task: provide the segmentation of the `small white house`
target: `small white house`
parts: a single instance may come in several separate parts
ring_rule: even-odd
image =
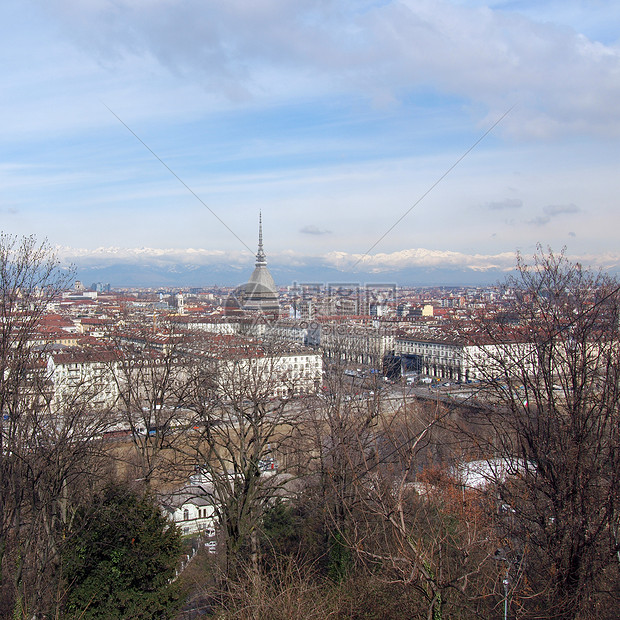
[[[535,464],[516,457],[503,457],[501,458],[492,458],[484,460],[479,460],[463,463],[455,468],[453,472],[455,476],[463,487],[478,490],[483,490],[491,485],[495,485],[503,483],[510,477],[514,478],[524,474],[526,471],[535,469]]]
[[[166,496],[162,502],[164,513],[180,528],[182,535],[208,533],[215,528],[215,511],[211,500],[206,494],[204,489],[197,485],[188,485]]]

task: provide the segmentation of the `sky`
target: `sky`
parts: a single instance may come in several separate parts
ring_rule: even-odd
[[[258,213],[262,211],[265,248],[271,266],[323,265],[346,274],[377,274],[447,268],[476,272],[513,267],[517,251],[529,257],[540,243],[593,267],[615,270],[620,266],[618,193],[620,178],[620,4],[614,0],[399,0],[7,0],[0,4],[0,117],[0,231],[46,239],[65,261],[94,266],[152,262],[161,266],[251,265],[256,250]]]

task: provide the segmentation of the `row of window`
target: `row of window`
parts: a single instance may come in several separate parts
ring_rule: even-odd
[[[208,518],[208,509],[206,508],[198,508],[198,514],[196,518]],[[183,520],[186,521],[190,520],[190,516],[189,509],[185,508],[183,511]]]

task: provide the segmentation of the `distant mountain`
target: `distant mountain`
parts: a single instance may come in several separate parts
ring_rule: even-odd
[[[381,253],[371,256],[334,251],[322,256],[308,257],[289,251],[268,255],[268,266],[277,284],[284,287],[293,283],[377,283],[407,286],[429,286],[488,285],[503,281],[516,264],[516,256],[511,251],[488,255],[419,248],[413,248],[390,253]],[[86,285],[96,282],[108,283],[113,287],[204,287],[216,285],[231,286],[246,283],[254,268],[254,257],[246,251],[228,252],[204,249],[102,248],[94,250],[61,248],[59,254],[65,262],[75,264],[78,278]],[[567,256],[569,260],[601,269],[617,276],[620,263],[620,255],[598,256]]]
[[[112,287],[188,287],[199,287],[217,285],[232,286],[244,283],[250,276],[254,267],[252,263],[244,268],[221,263],[201,266],[195,264],[179,263],[163,265],[118,261],[99,266],[91,264],[81,265],[76,260],[76,277],[86,285],[96,282],[110,283]],[[402,286],[465,285],[485,285],[497,283],[505,278],[506,273],[498,268],[481,271],[448,267],[419,267],[385,271],[379,273],[340,270],[317,262],[303,266],[294,266],[279,264],[268,265],[276,283],[281,287],[296,283],[355,283],[364,284],[371,283],[394,284]]]

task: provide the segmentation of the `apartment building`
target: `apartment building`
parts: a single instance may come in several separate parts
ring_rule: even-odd
[[[509,363],[514,363],[518,360],[520,368],[524,366],[534,369],[536,362],[534,345],[517,339],[500,343],[485,342],[482,338],[465,338],[401,336],[395,339],[394,352],[403,359],[410,370],[442,379],[458,381],[479,380],[493,375],[495,368],[498,372]]]

